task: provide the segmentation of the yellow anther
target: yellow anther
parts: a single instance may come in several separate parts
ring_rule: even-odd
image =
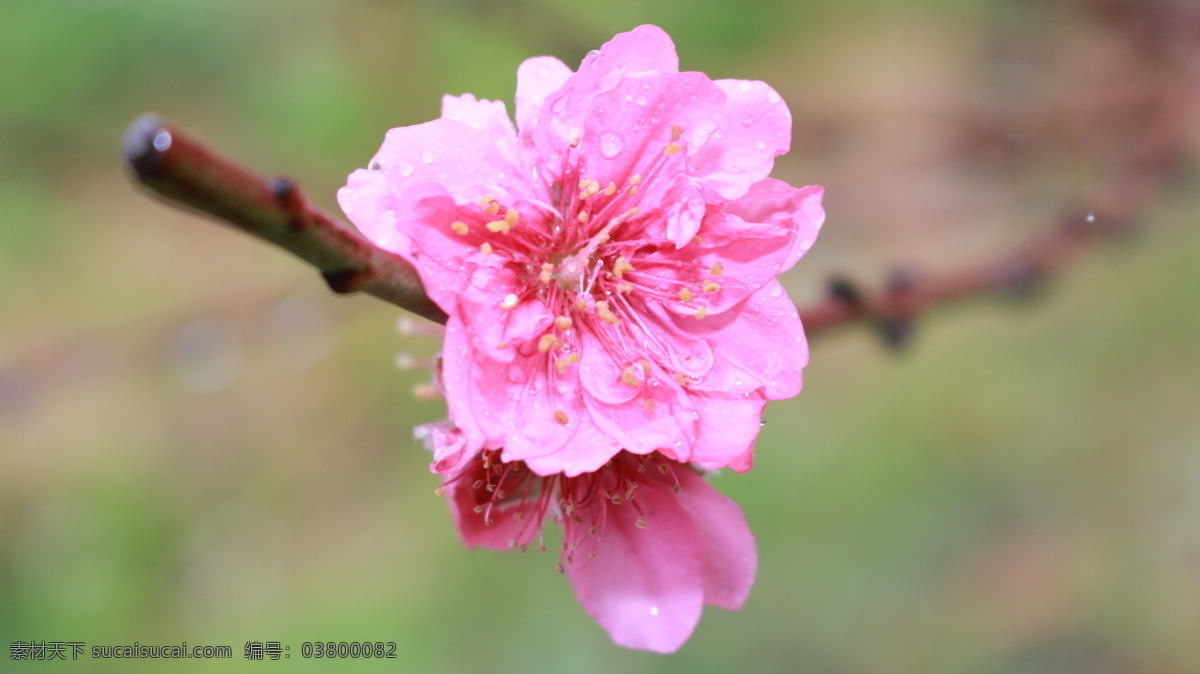
[[[682,151],[683,147],[679,143],[673,142],[669,142],[664,150],[664,155],[672,155]]]
[[[538,343],[538,351],[545,353],[551,350],[561,347],[562,341],[555,335],[551,333],[548,333],[541,336]]]
[[[679,291],[679,297],[681,301],[686,303],[691,301],[694,296],[691,290],[685,287]]]
[[[469,229],[465,222],[457,221],[451,224],[451,228],[456,234],[461,235],[466,235],[469,231]]]
[[[718,261],[712,267],[710,271],[713,276],[722,276],[724,269],[723,263]]]
[[[613,195],[616,191],[616,186],[614,182],[610,182],[604,190],[604,194],[609,196]]]
[[[656,407],[655,401],[651,399],[647,399],[642,402],[644,408],[648,411],[654,411]]]
[[[497,203],[492,203],[487,206],[483,211],[489,215],[497,215],[500,210],[500,205]]]
[[[508,342],[506,341],[501,341],[496,344],[495,348],[498,350],[502,350],[508,347]]]
[[[505,220],[496,220],[498,221],[487,222],[486,227],[489,231],[502,234],[507,234],[511,229],[511,225]]]
[[[555,361],[555,367],[558,374],[563,374],[566,368],[567,367],[576,363],[581,359],[578,353],[572,353]]]
[[[634,288],[633,284],[628,282],[623,282],[617,285],[617,292],[621,294],[629,294],[633,292]]]
[[[563,316],[559,316],[554,319],[555,324],[560,330],[564,330],[568,329],[572,326],[573,322],[571,318],[565,315]]]
[[[480,208],[485,208],[491,203],[495,202],[495,197],[490,194],[486,194],[478,201]]]
[[[634,268],[625,256],[619,256],[616,261],[613,268],[613,273],[617,278],[621,278],[625,272],[634,271]]]
[[[600,186],[597,181],[589,179],[584,179],[579,182],[580,195],[580,199],[585,200],[597,194],[600,190]]]
[[[632,366],[626,366],[623,371],[621,379],[627,385],[635,388],[640,386],[640,381],[636,376]]]
[[[590,213],[587,211],[582,211],[577,215],[577,220],[582,224],[586,224],[590,218]]]
[[[636,185],[641,184],[642,178],[639,174],[635,174],[630,177],[628,181],[630,185]]]
[[[695,314],[695,318],[699,320],[703,320],[706,316],[707,312],[707,307],[701,307],[697,309]]]
[[[620,321],[616,315],[608,308],[608,303],[605,301],[597,301],[596,304],[597,312],[601,319],[613,325],[618,325]]]
[[[706,280],[703,284],[703,291],[706,293],[712,292],[716,292],[720,290],[721,286],[715,282],[711,280]]]
[[[628,188],[626,193],[630,196],[633,196],[637,194],[639,188],[636,186],[630,186],[632,187]]]
[[[691,239],[691,243],[698,244],[702,243],[702,239],[698,234]]]
[[[567,425],[569,422],[569,416],[564,412],[560,410],[554,410],[553,417],[556,422],[562,425]]]
[[[580,298],[574,302],[575,309],[581,311],[586,310],[587,305],[584,299]]]
[[[686,386],[694,382],[695,379],[681,372],[674,372],[674,378],[677,383],[682,386]]]
[[[514,293],[508,293],[499,305],[499,307],[506,310],[510,310],[516,307],[519,302],[519,298]]]
[[[505,214],[505,220],[511,228],[517,225],[519,218],[519,213],[514,209],[508,209]]]
[[[671,141],[677,141],[682,137],[683,127],[678,125],[673,125],[671,129]]]
[[[539,274],[539,278],[542,283],[549,284],[552,279],[552,274],[555,268],[552,263],[547,262],[542,264],[540,273]]]
[[[487,255],[491,255],[493,253],[493,249],[489,242],[485,242],[480,245],[480,250],[483,254]]]

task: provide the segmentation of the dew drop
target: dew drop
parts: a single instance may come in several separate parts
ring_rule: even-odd
[[[782,296],[783,290],[781,286],[777,285],[770,291],[770,295],[774,298],[778,298]]]
[[[767,146],[766,142],[761,140],[756,143],[757,150],[765,150]]]
[[[642,95],[638,95],[635,99],[636,104],[640,106],[644,106],[647,104],[647,100],[646,96]]]
[[[398,174],[402,177],[407,177],[413,174],[414,169],[413,165],[407,162],[402,161],[397,164],[397,168]]]
[[[510,382],[515,383],[523,383],[527,377],[525,370],[520,366],[516,364],[511,364],[507,370],[507,375]]]
[[[739,83],[739,88],[744,92],[750,92],[753,87],[753,83],[750,81],[744,80]]]
[[[768,103],[777,104],[781,102],[781,98],[778,93],[773,90],[769,90],[767,94]]]
[[[423,151],[420,158],[422,162],[428,164],[434,162],[434,156],[432,152],[428,151]]]
[[[621,152],[623,145],[621,138],[613,133],[603,134],[601,140],[600,149],[602,154],[607,158],[611,159],[615,157]]]
[[[169,131],[164,129],[159,131],[153,138],[152,141],[153,147],[160,152],[164,152],[170,148],[173,139]]]

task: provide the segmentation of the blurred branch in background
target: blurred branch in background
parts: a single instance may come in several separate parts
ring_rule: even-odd
[[[1142,112],[1143,127],[1127,130],[1133,139],[1106,182],[1095,188],[1090,198],[1070,208],[1039,235],[1017,249],[958,270],[929,276],[912,269],[896,269],[882,288],[867,288],[841,277],[831,280],[826,297],[799,309],[809,336],[842,326],[867,322],[878,327],[885,342],[895,347],[907,342],[915,318],[929,308],[990,296],[1024,297],[1092,243],[1124,233],[1182,169],[1200,101],[1200,6],[1172,0],[1076,0],[1077,8],[1112,24],[1141,62],[1133,69],[1156,75],[1157,89]],[[172,202],[204,211],[293,253],[317,268],[335,293],[365,292],[442,324],[445,314],[425,296],[415,270],[402,258],[374,246],[345,223],[316,208],[302,196],[298,187],[287,178],[266,179],[224,158],[155,116],[142,116],[126,132],[125,157],[140,182]]]

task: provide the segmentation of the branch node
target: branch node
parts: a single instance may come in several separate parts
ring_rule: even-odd
[[[882,340],[887,347],[896,350],[906,347],[911,341],[914,331],[914,320],[920,309],[917,287],[917,275],[908,268],[900,268],[893,271],[889,276],[878,318],[878,327]]]
[[[339,294],[351,294],[359,291],[370,276],[369,271],[359,268],[349,267],[320,272],[322,276],[332,291]]]
[[[294,181],[283,175],[270,180],[270,189],[278,204],[288,214],[287,223],[292,230],[301,230],[306,223],[304,198],[300,189]]]
[[[827,291],[829,297],[846,304],[856,309],[861,309],[863,305],[862,294],[854,283],[844,276],[833,276],[828,280]]]

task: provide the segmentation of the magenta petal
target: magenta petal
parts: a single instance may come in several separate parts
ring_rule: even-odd
[[[635,500],[616,505],[601,499],[594,507],[593,521],[602,522],[603,528],[589,558],[586,545],[577,552],[567,571],[576,593],[587,612],[600,623],[618,645],[664,653],[674,652],[688,639],[700,618],[704,597],[702,581],[701,545],[692,519],[668,486],[656,480],[647,480],[639,487]],[[645,528],[638,527],[638,519],[644,519]]]
[[[674,471],[682,489],[675,499],[689,515],[699,540],[705,603],[736,611],[742,607],[755,581],[757,565],[756,543],[742,512],[736,503],[713,488],[704,478],[692,471],[683,469]]]

